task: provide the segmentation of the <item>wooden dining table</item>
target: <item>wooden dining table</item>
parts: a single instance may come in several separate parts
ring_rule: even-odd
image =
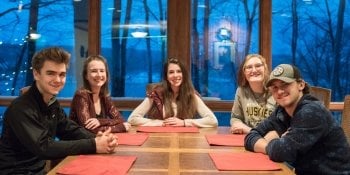
[[[226,152],[231,153],[240,152],[248,152],[243,147],[221,146],[212,146],[208,144],[205,135],[208,134],[229,134],[229,127],[218,127],[216,128],[200,128],[198,133],[149,133],[148,139],[140,146],[119,145],[116,152],[112,155],[129,156],[137,156],[136,160],[128,172],[131,175],[204,175],[235,174],[254,174],[277,175],[283,175],[294,174],[292,170],[284,163],[276,163],[281,168],[280,170],[266,171],[218,171],[208,153],[215,153]],[[68,156],[48,173],[50,175],[54,175],[58,169],[76,158],[78,156]],[[133,133],[137,132],[137,128],[134,127],[128,132]]]

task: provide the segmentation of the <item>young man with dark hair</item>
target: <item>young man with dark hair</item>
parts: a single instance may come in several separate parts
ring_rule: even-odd
[[[256,128],[252,129],[245,139],[245,148],[250,151],[259,152],[266,154],[274,161],[279,162],[286,162],[292,165],[295,169],[296,174],[350,174],[350,146],[341,127],[334,120],[329,110],[325,108],[323,104],[314,97],[309,94],[309,86],[302,78],[298,69],[294,66],[287,64],[281,64],[272,71],[266,85],[276,101],[278,106],[271,116],[260,123]]]

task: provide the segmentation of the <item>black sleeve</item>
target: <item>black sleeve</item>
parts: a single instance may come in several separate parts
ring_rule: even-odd
[[[270,119],[265,119],[259,124],[258,125],[256,128],[252,128],[252,129],[246,136],[244,142],[245,149],[249,151],[254,151],[254,146],[258,139],[262,138],[270,131],[275,129],[272,128],[268,126],[273,126],[269,123],[272,122]]]
[[[290,127],[285,135],[279,139],[272,140],[268,145],[266,149],[270,159],[276,161],[280,162],[284,161],[293,162],[298,154],[303,154],[311,149],[327,131],[330,128],[327,125],[327,121],[326,116],[331,114],[329,112],[318,107],[318,105],[308,104],[303,106],[303,108],[297,111],[294,115]]]
[[[254,146],[258,139],[262,138],[270,131],[276,131],[279,135],[280,137],[288,128],[288,122],[283,115],[282,111],[277,109],[267,118],[250,131],[245,138],[244,145],[246,150],[250,151],[254,151]]]
[[[63,110],[64,109],[60,109],[59,116],[57,124],[57,136],[62,140],[72,140],[83,139],[94,138],[95,136],[96,135],[92,133],[83,127],[78,124],[74,121],[68,118]]]
[[[46,115],[42,115],[42,112],[36,107],[27,104],[27,109],[20,108],[20,105],[16,106],[12,106],[12,108],[7,110],[7,121],[11,127],[14,134],[21,145],[26,149],[43,159],[48,159],[61,158],[70,155],[93,153],[97,152],[96,151],[95,140],[91,137],[94,135],[88,134],[73,122],[67,120],[66,116],[54,116],[59,117],[52,120],[45,120]],[[55,132],[56,126],[58,130],[65,128],[65,133],[71,132],[71,139],[75,138],[75,140],[56,140],[51,134]],[[61,134],[64,132],[60,131],[59,133]],[[60,124],[57,123],[58,120]]]
[[[246,150],[254,152],[254,146],[258,139],[262,138],[263,137],[257,130],[253,128],[245,137],[244,142],[244,146]]]

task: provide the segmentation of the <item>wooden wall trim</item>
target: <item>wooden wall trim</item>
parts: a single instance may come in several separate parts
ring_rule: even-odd
[[[101,0],[89,0],[88,7],[89,11],[88,16],[89,14],[88,25],[88,54],[91,55],[96,55],[100,54],[101,50],[101,38],[100,40],[101,34],[101,8]]]
[[[271,39],[272,13],[272,0],[265,0],[261,1],[258,2],[260,2],[259,13],[259,40],[259,51],[261,55],[265,57],[270,70],[272,70],[272,53],[271,49],[272,45]]]
[[[168,57],[176,57],[182,60],[185,65],[187,66],[187,70],[190,70],[191,64],[190,52],[191,48],[190,44],[191,38],[191,0],[168,0],[168,8],[167,31],[168,34],[167,39]]]
[[[120,111],[131,111],[139,105],[143,100],[143,98],[139,98],[119,97],[112,97],[112,99],[114,103]],[[215,112],[231,112],[232,106],[234,101],[232,100],[206,100],[204,96],[204,101],[207,106],[212,110]],[[9,106],[10,104],[17,96],[0,96],[0,106]],[[344,107],[344,102],[331,102],[329,107],[331,111],[343,111]],[[59,97],[58,99],[60,103],[63,107],[70,107],[70,105],[72,98],[69,97],[65,98]]]

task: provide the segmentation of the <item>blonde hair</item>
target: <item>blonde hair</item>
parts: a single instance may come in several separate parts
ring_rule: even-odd
[[[249,87],[249,84],[246,78],[244,73],[246,64],[246,62],[252,58],[259,58],[261,61],[264,67],[264,73],[263,84],[268,81],[269,77],[269,72],[270,72],[267,65],[266,60],[264,57],[258,54],[251,54],[247,55],[241,64],[239,68],[237,80],[238,80],[238,86],[243,87]]]
[[[249,60],[253,58],[259,58],[261,61],[263,65],[264,69],[263,82],[262,81],[263,85],[268,81],[270,72],[266,62],[266,60],[262,55],[256,54],[248,54],[240,65],[237,77],[238,82],[238,86],[241,87],[245,95],[248,96],[248,94],[252,91],[250,87],[249,83],[244,73],[246,64],[248,61]],[[264,86],[264,91],[265,96],[269,93],[268,89]]]

